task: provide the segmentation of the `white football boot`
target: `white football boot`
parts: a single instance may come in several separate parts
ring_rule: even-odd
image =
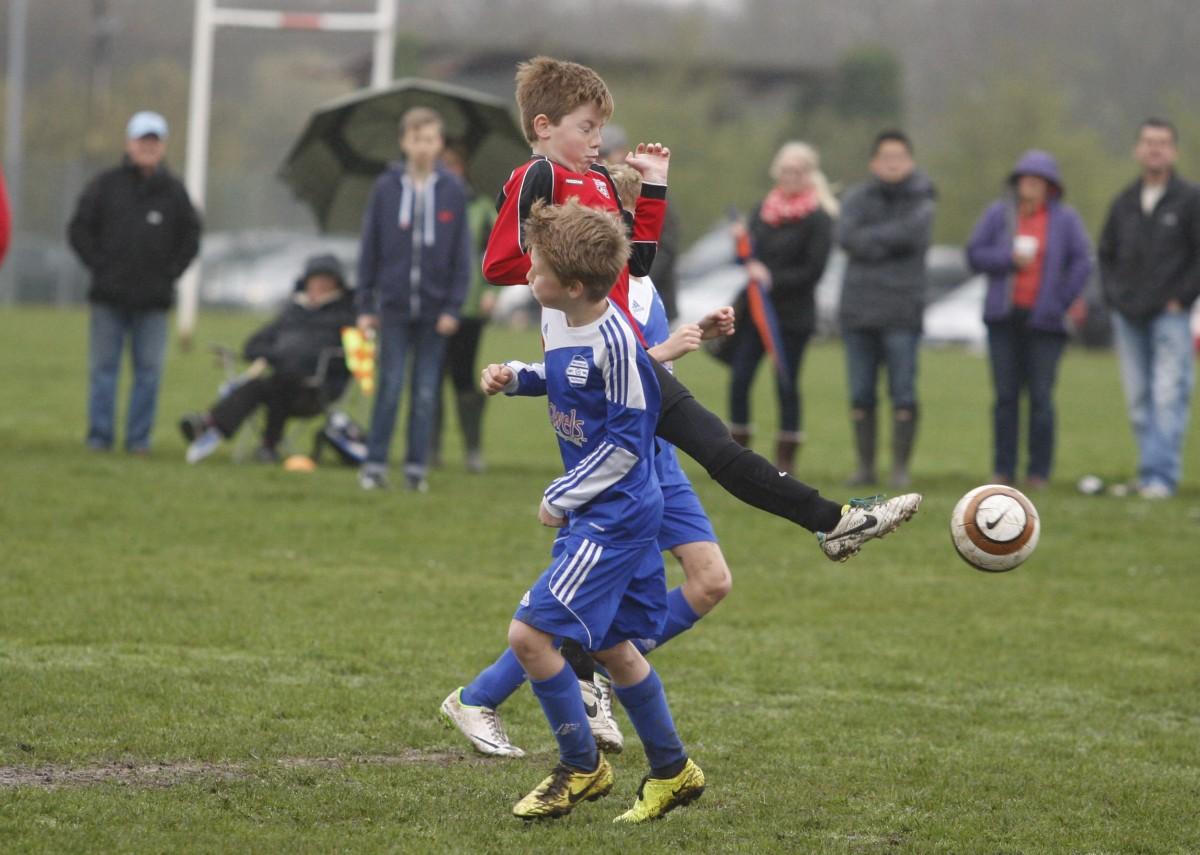
[[[490,756],[513,757],[523,757],[525,752],[510,742],[497,711],[487,707],[465,705],[461,699],[462,686],[452,692],[441,704],[440,711],[448,726],[454,726],[465,736],[479,753]]]
[[[893,531],[916,513],[922,499],[921,494],[909,493],[886,499],[881,496],[862,499],[852,499],[844,509],[840,520],[833,530],[817,535],[821,548],[828,558],[835,561],[844,561],[858,552],[864,543],[873,538],[880,538]]]
[[[611,697],[611,680],[597,672],[593,681],[579,680],[579,684],[589,725],[598,748],[606,754],[618,754],[623,751],[624,739],[615,720],[612,716]]]

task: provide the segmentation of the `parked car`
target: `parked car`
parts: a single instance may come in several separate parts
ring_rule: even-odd
[[[946,245],[933,245],[927,253],[927,283],[923,342],[934,345],[961,344],[980,349],[986,345],[986,328],[982,320],[985,277],[970,273],[962,248]],[[678,267],[679,285],[677,303],[681,321],[694,322],[714,307],[731,303],[746,281],[745,270],[736,262],[727,224],[723,223],[708,232],[681,255]],[[1068,314],[1074,340],[1087,347],[1110,347],[1112,338],[1111,323],[1097,275],[1093,276]],[[838,311],[846,261],[845,253],[835,248],[815,292],[818,335],[836,335],[838,328]],[[1197,346],[1200,350],[1200,306],[1198,302],[1196,316]]]
[[[273,310],[291,296],[297,276],[303,270],[305,258],[318,253],[334,253],[352,275],[356,267],[358,244],[356,239],[287,231],[208,232],[203,238],[200,295],[201,301],[207,305]]]
[[[736,261],[727,223],[721,223],[699,239],[681,255],[677,268],[679,283],[677,301],[680,321],[694,322],[714,307],[730,303],[745,284],[746,277],[743,269]],[[931,306],[955,290],[971,277],[962,249],[953,246],[935,245],[928,252],[927,304]],[[818,335],[836,335],[839,303],[847,256],[839,249],[834,249],[815,293]]]

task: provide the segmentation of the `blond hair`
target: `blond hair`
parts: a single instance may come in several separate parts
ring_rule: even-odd
[[[430,107],[418,106],[408,109],[402,116],[400,122],[401,135],[405,135],[430,125],[436,125],[440,134],[444,130],[444,121],[440,113]]]
[[[627,164],[617,163],[606,167],[616,187],[621,206],[628,211],[633,211],[642,186],[642,176],[637,170]]]
[[[778,181],[784,161],[793,160],[801,160],[810,169],[810,182],[821,206],[831,217],[839,216],[840,204],[834,195],[827,178],[820,169],[819,153],[813,145],[800,141],[788,141],[783,144],[773,158],[769,171],[770,178]]]
[[[526,239],[531,250],[535,249],[564,287],[578,281],[583,287],[590,302],[599,302],[606,297],[626,264],[630,253],[630,243],[621,220],[611,213],[585,206],[575,197],[560,205],[548,205],[542,200],[536,201],[525,223]]]
[[[528,142],[535,143],[537,139],[533,124],[535,117],[543,114],[556,126],[566,115],[584,104],[593,103],[606,121],[613,114],[613,99],[604,81],[596,72],[584,65],[543,56],[538,56],[519,64],[516,76],[516,99],[521,118],[522,128]]]

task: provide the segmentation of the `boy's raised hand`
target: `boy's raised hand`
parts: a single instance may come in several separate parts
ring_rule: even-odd
[[[670,149],[660,143],[638,143],[635,150],[626,155],[625,159],[628,164],[640,173],[644,182],[659,184],[666,184],[669,168]]]
[[[698,325],[702,332],[702,339],[707,340],[718,337],[732,335],[735,331],[735,310],[730,306],[724,306],[710,312],[700,321]]]
[[[480,386],[482,391],[489,395],[495,395],[503,392],[514,376],[512,369],[505,365],[499,364],[490,364],[482,370]]]

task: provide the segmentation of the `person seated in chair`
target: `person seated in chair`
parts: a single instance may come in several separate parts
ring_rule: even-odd
[[[250,366],[237,383],[206,411],[183,416],[179,427],[189,443],[185,460],[194,465],[212,454],[224,439],[229,439],[259,406],[265,405],[267,414],[261,445],[255,458],[266,463],[278,461],[277,447],[287,418],[317,415],[342,394],[350,375],[340,351],[342,327],[353,327],[356,320],[354,303],[340,262],[334,255],[316,255],[306,260],[302,276],[297,280],[293,299],[273,321],[257,331],[246,341],[243,353]]]

